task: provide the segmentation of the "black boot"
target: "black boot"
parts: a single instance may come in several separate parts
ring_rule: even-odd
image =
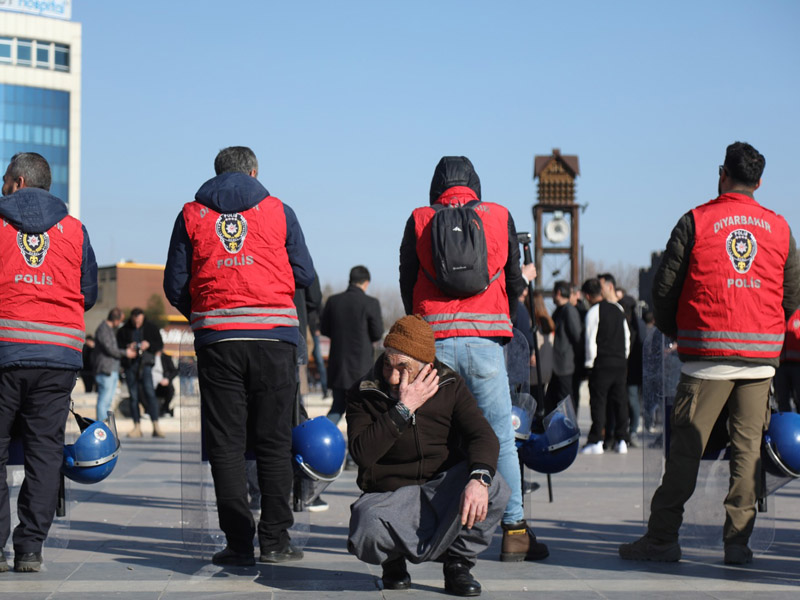
[[[481,586],[472,576],[470,572],[471,566],[462,559],[448,558],[445,563],[443,568],[445,583],[445,590],[455,595],[462,596],[477,596],[481,594]]]
[[[411,581],[409,573],[407,571],[405,559],[402,556],[395,559],[388,560],[382,564],[383,571],[382,580],[384,589],[395,590],[406,590],[410,588]]]

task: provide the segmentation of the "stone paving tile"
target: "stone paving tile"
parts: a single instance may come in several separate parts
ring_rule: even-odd
[[[45,548],[45,568],[40,574],[0,574],[0,599],[101,600],[112,598],[169,600],[214,598],[299,600],[325,598],[344,600],[444,598],[441,564],[409,565],[413,588],[406,592],[381,590],[379,566],[365,565],[347,553],[345,546],[350,504],[358,497],[354,472],[346,472],[324,492],[330,511],[299,515],[296,539],[305,542],[305,560],[285,565],[258,565],[252,568],[224,569],[208,564],[213,547],[206,548],[206,560],[192,556],[184,545],[181,524],[180,439],[176,421],[169,424],[167,440],[123,440],[123,453],[111,478],[97,485],[70,487],[70,544],[61,551]],[[480,598],[514,599],[521,598],[575,599],[620,598],[654,599],[679,597],[683,600],[796,598],[800,583],[800,482],[791,484],[771,499],[775,529],[773,546],[747,567],[723,566],[720,549],[703,552],[685,546],[685,560],[676,565],[620,561],[617,555],[618,544],[636,539],[643,532],[642,451],[634,448],[626,455],[579,456],[568,472],[552,476],[554,502],[549,502],[545,476],[530,478],[542,487],[526,498],[526,508],[538,537],[550,546],[551,557],[538,563],[499,563],[500,535],[495,535],[491,547],[481,556],[473,572],[485,590]],[[128,426],[122,421],[119,428],[124,436]],[[314,410],[324,412],[311,398]]]

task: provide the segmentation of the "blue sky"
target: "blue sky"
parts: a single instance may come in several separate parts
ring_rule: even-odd
[[[482,179],[483,198],[509,207],[520,230],[531,230],[536,187],[532,177],[533,158],[557,148],[581,158],[576,199],[589,205],[580,222],[585,257],[607,264],[648,265],[651,252],[662,248],[680,214],[716,195],[717,173],[727,143],[748,140],[766,156],[767,167],[756,199],[785,216],[794,230],[800,230],[800,204],[793,175],[800,156],[800,3],[791,1],[617,2],[473,2],[405,0],[401,2],[151,2],[73,2],[73,18],[83,26],[83,94],[82,213],[101,266],[124,259],[163,264],[175,215],[212,173],[216,151],[231,144],[252,146],[260,161],[260,181],[297,212],[323,284],[343,286],[351,265],[366,264],[377,286],[396,289],[398,248],[410,210],[427,202],[431,174],[441,155],[469,155]]]

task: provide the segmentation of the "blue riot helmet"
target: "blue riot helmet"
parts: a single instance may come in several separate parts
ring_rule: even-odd
[[[531,427],[537,406],[536,400],[529,393],[517,393],[512,395],[512,425],[515,431],[515,436],[517,440],[527,440],[531,432]]]
[[[115,424],[113,413],[108,413],[108,425],[102,422],[83,417],[73,412],[81,432],[74,444],[65,445],[63,449],[63,460],[61,471],[67,478],[82,484],[90,484],[99,482],[106,478],[113,470],[117,462],[120,446]]]
[[[321,416],[308,420],[293,428],[292,435],[292,450],[294,462],[303,474],[312,480],[330,482],[336,479],[343,471],[346,455],[346,442],[343,435],[336,425],[324,416]]]
[[[773,464],[765,464],[766,468],[782,476],[796,478],[800,477],[800,414],[791,412],[780,412],[771,415],[770,425],[763,439],[765,453]],[[771,467],[777,467],[777,471]]]
[[[544,433],[532,433],[529,439],[522,446],[520,450],[523,463],[531,469],[540,473],[551,474],[563,471],[569,467],[574,461],[578,452],[580,433],[571,399],[569,395],[561,401],[556,408],[543,419]]]

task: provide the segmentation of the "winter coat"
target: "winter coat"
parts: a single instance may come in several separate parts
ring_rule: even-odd
[[[359,467],[357,481],[359,488],[365,492],[393,491],[403,486],[424,483],[463,460],[468,460],[471,469],[485,468],[494,476],[499,450],[499,443],[495,434],[461,376],[438,360],[433,363],[439,375],[439,388],[436,394],[417,410],[407,422],[395,407],[397,401],[389,396],[387,384],[382,374],[384,358],[382,354],[368,375],[348,390],[346,417],[350,453]]]
[[[371,370],[374,359],[373,342],[380,341],[383,331],[383,327],[380,304],[377,299],[367,295],[361,288],[351,284],[345,292],[331,296],[327,301],[322,312],[320,324],[320,332],[331,339],[327,370],[328,388],[347,389]]]
[[[275,294],[284,300],[283,304],[294,312],[292,301],[296,287],[307,287],[314,281],[314,268],[301,228],[292,209],[275,198],[254,178],[244,173],[223,173],[204,183],[195,196],[195,202],[222,215],[233,215],[250,210],[269,200],[269,210],[280,210],[285,224],[284,239],[280,242],[283,255],[280,260],[289,262],[275,265],[275,273],[290,273],[294,281],[285,281],[285,277],[274,278]],[[186,207],[177,217],[173,230],[164,277],[164,290],[167,298],[187,319],[191,319],[193,302],[198,300],[199,290],[192,299],[193,260],[205,260],[203,256],[198,257],[186,221]],[[195,330],[195,348],[226,339],[267,339],[284,341],[298,345],[298,329],[295,314],[294,325],[248,329],[201,327]],[[247,280],[228,270],[257,266],[271,273],[269,264],[253,262],[276,260],[274,256],[240,256],[228,255],[229,266],[223,262],[218,280],[205,282],[209,290],[201,292],[215,294],[220,300],[220,308],[225,315],[231,314],[226,310],[238,307],[223,305],[229,299],[224,293],[226,289],[248,293]],[[265,285],[261,277],[254,281],[255,286]],[[247,238],[243,236],[242,245],[248,250]],[[204,265],[194,265],[200,269]]]

